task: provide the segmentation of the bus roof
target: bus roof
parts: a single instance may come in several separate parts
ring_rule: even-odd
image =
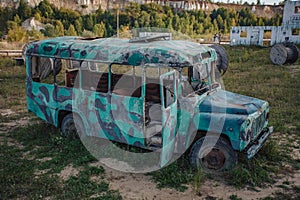
[[[87,39],[79,37],[58,37],[31,43],[27,48],[26,55],[33,55],[47,57],[69,59],[94,61],[98,62],[127,64],[135,66],[147,64],[157,64],[175,67],[192,66],[198,63],[202,63],[203,60],[212,61],[216,59],[216,52],[211,48],[194,42],[179,40],[164,40],[148,42],[131,42],[127,39],[111,38],[91,39]]]

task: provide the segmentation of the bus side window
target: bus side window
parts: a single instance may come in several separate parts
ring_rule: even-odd
[[[58,86],[67,87],[74,87],[75,81],[78,73],[78,69],[80,65],[80,61],[73,60],[59,59],[55,59],[54,66],[56,73],[56,82]]]
[[[97,62],[91,61],[83,61],[81,64],[81,82],[82,88],[86,90],[95,91],[103,93],[107,93],[108,91],[108,64],[104,63]]]
[[[139,97],[141,97],[141,92],[142,78],[141,76],[137,76],[135,75],[141,73],[142,69],[137,69],[140,67],[136,67],[129,65],[116,64],[112,64],[111,67],[112,76],[111,79],[111,89],[112,93],[124,96]]]
[[[38,82],[50,84],[53,84],[53,70],[52,63],[53,63],[51,58],[41,57],[36,56],[32,56],[31,59],[31,75],[34,82]]]

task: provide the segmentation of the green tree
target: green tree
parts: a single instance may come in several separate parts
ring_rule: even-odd
[[[93,32],[94,32],[96,36],[100,37],[104,37],[106,33],[106,28],[104,23],[102,22],[99,24],[94,25]]]
[[[260,26],[264,26],[264,22],[262,18],[258,18],[258,24],[256,25]]]
[[[221,15],[218,15],[216,19],[217,20],[218,28],[219,30],[223,29],[224,30],[225,29],[224,24],[223,17],[222,19]]]
[[[227,21],[225,21],[224,24],[223,33],[226,34],[230,31],[230,27],[227,25]]]
[[[138,19],[141,13],[141,11],[140,4],[134,3],[130,3],[126,8],[126,12],[129,17],[130,17],[130,21],[134,22],[134,21]]]
[[[106,32],[105,37],[109,37],[115,35],[116,35],[116,29],[113,29],[111,25],[110,24],[106,24]]]
[[[216,19],[214,19],[213,24],[213,30],[214,32],[218,32],[219,30],[218,24]]]
[[[14,23],[15,21],[17,25],[21,25],[21,20],[18,14],[16,16],[15,14],[14,21]]]
[[[79,15],[81,14],[76,11],[64,8],[63,6],[58,12],[58,16],[56,16],[56,19],[60,19],[63,23],[65,27],[69,27],[71,23],[72,24],[74,25],[76,20],[80,18],[81,16]]]
[[[236,22],[234,18],[232,18],[230,24],[230,26],[236,26]]]
[[[9,7],[1,7],[0,5],[0,31],[5,34],[6,33],[7,33],[9,27],[4,25],[9,23],[8,22],[8,21],[12,21],[14,18],[14,16],[16,13],[14,9]]]
[[[141,11],[141,14],[138,20],[140,26],[143,27],[150,27],[150,14],[144,11]]]
[[[90,31],[93,30],[94,24],[94,20],[92,15],[91,14],[89,15],[85,18],[85,21],[84,25],[85,29],[90,30]]]
[[[42,33],[47,37],[56,37],[57,35],[56,36],[56,31],[54,26],[50,24],[48,24],[46,25],[44,30],[41,30]]]
[[[56,23],[55,30],[55,36],[63,36],[64,34],[64,27],[61,21],[60,20],[56,20],[55,23]]]
[[[14,21],[9,21],[11,20],[7,21],[7,23],[6,23],[9,30],[14,29],[16,29],[19,25]]]
[[[204,28],[202,23],[198,23],[197,25],[196,23],[196,28],[195,29],[197,34],[203,34],[204,32]]]
[[[20,17],[23,21],[24,20],[32,16],[32,9],[25,0],[20,0],[20,1],[19,5],[17,9],[17,13]]]
[[[172,20],[172,28],[173,26],[174,30],[179,31],[181,31],[180,21],[180,17],[176,14],[175,14]]]
[[[97,16],[98,15],[102,15],[104,12],[100,4],[97,10],[96,11]]]
[[[205,30],[209,30],[212,26],[211,19],[209,15],[207,15],[204,20],[203,25]]]
[[[272,19],[273,22],[272,23],[273,26],[281,26],[282,22],[282,18],[279,14],[275,14],[277,15],[273,18]]]
[[[17,27],[13,27],[15,28],[9,30],[8,32],[7,39],[9,42],[25,42],[27,39],[27,34],[26,30],[25,30],[22,28],[18,26]]]
[[[96,36],[95,35],[93,32],[86,30],[85,29],[82,33],[82,37],[92,38]]]
[[[75,29],[74,25],[71,24],[65,34],[65,35],[70,36],[77,36],[77,33]]]
[[[165,24],[163,20],[163,16],[162,14],[154,13],[153,12],[153,16],[150,17],[151,21],[152,21],[152,25],[153,27],[157,27],[164,28],[165,26]]]
[[[28,31],[28,36],[29,34],[30,39],[39,40],[44,38],[44,35],[39,31],[32,29],[34,30]]]
[[[83,31],[82,20],[81,16],[80,18],[75,21],[75,28],[78,34],[81,35]]]
[[[37,8],[38,8],[38,9],[41,13],[43,17],[50,18],[52,17],[54,12],[49,1],[48,0],[44,0],[40,2]]]
[[[135,20],[134,23],[134,28],[138,28],[139,26],[139,24],[137,20]]]
[[[34,16],[35,20],[39,21],[43,20],[42,19],[40,12],[36,12]]]

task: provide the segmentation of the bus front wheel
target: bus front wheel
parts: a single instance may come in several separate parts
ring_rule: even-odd
[[[217,138],[213,136],[207,136],[201,138],[193,144],[190,154],[190,162],[193,166],[197,168],[201,168],[205,171],[212,172],[221,172],[225,170],[233,167],[237,162],[237,153],[233,150],[231,146],[223,137]]]

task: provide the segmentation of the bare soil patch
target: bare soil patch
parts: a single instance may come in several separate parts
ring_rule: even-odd
[[[41,175],[45,174],[51,170],[49,169],[45,169],[43,170],[38,170],[34,172],[35,178],[37,178]]]
[[[100,162],[91,163],[91,166],[102,167],[105,169],[106,174],[105,179],[109,181],[111,190],[119,190],[123,198],[127,200],[136,199],[180,199],[187,200],[194,199],[192,200],[203,199],[229,199],[233,195],[243,199],[258,199],[272,196],[277,192],[283,193],[287,191],[283,188],[280,188],[285,182],[291,185],[300,186],[300,171],[296,171],[291,169],[284,171],[273,180],[277,183],[261,188],[258,187],[254,188],[247,188],[241,189],[227,185],[223,181],[206,180],[200,184],[200,195],[198,195],[192,185],[188,185],[188,189],[184,192],[179,192],[174,189],[165,188],[161,189],[157,188],[155,183],[151,179],[151,177],[143,174],[136,174],[120,172],[107,167]],[[97,177],[93,177],[94,180],[97,180]]]
[[[66,166],[58,175],[61,179],[65,181],[69,179],[72,176],[77,176],[79,173],[80,169],[76,168],[75,169],[71,163],[70,165]]]

